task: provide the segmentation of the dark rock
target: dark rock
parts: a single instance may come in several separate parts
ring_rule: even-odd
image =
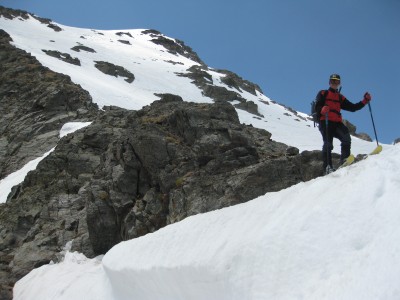
[[[124,40],[118,40],[118,42],[128,45],[131,45],[130,41]]]
[[[400,138],[398,138],[393,141],[393,145],[398,144],[396,143],[400,143]]]
[[[368,141],[372,141],[371,137],[368,134],[364,133],[356,133],[357,128],[356,127],[356,126],[351,123],[351,122],[347,120],[343,120],[344,125],[349,129],[349,133],[352,135],[364,140]]]
[[[133,36],[128,32],[117,32],[116,35],[121,36],[125,35],[130,37],[133,38]]]
[[[72,58],[70,54],[66,53],[62,53],[58,51],[52,50],[41,50],[44,52],[48,55],[52,57],[58,58],[58,59],[68,63],[73,64],[78,66],[82,65],[80,63],[80,60],[77,58]]]
[[[262,117],[265,117],[258,112],[258,108],[257,104],[256,104],[252,101],[243,101],[238,104],[233,105],[236,107],[236,108],[244,110],[252,114]]]
[[[77,45],[79,46],[75,46],[70,49],[77,52],[78,52],[82,51],[80,50],[92,53],[96,53],[97,52],[93,49],[89,47],[81,45]]]
[[[27,12],[23,10],[18,10],[6,8],[2,6],[0,6],[0,16],[3,16],[4,18],[12,20],[12,19],[16,18],[20,18],[24,20],[30,19],[29,18],[30,14]]]
[[[35,15],[22,10],[18,10],[6,8],[2,6],[0,6],[0,16],[2,16],[6,18],[11,20],[15,18],[19,18],[23,20],[26,20],[30,18],[28,17],[33,17],[39,21],[43,24],[45,24],[50,28],[57,32],[62,31],[62,29],[51,21],[50,19],[42,18]]]
[[[62,31],[62,29],[58,26],[52,23],[50,25],[49,23],[47,27],[51,28],[52,29],[57,32]]]
[[[286,155],[290,156],[294,156],[299,154],[299,149],[295,147],[290,146],[290,148],[289,146],[286,150]]]
[[[102,61],[95,61],[95,67],[102,72],[108,75],[114,76],[116,77],[120,76],[122,77],[126,77],[125,81],[129,83],[133,82],[135,78],[133,74],[124,68],[120,66],[115,65],[111,63]]]
[[[355,133],[354,136],[355,136],[366,141],[372,142],[372,138],[366,133]]]
[[[257,94],[256,92],[262,93],[262,92],[261,88],[257,85],[246,80],[240,77],[236,74],[230,71],[224,70],[215,70],[220,73],[226,74],[226,76],[221,78],[222,82],[230,87],[237,89],[240,93],[242,90],[246,91],[256,96]]]
[[[352,123],[347,120],[343,120],[343,124],[348,128],[351,135],[355,135],[356,131],[356,126],[352,124]]]
[[[196,53],[188,46],[183,43],[185,42],[175,39],[167,38],[159,32],[155,30],[146,30],[141,32],[144,34],[148,34],[153,37],[152,42],[159,45],[163,46],[168,52],[177,55],[181,55],[189,59],[199,63],[202,65],[205,65]]]
[[[97,113],[97,106],[93,104],[90,95],[79,86],[72,83],[69,77],[64,75],[55,73],[44,67],[32,56],[10,44],[11,38],[5,31],[0,30],[0,108],[2,115],[0,122],[0,179],[19,169],[29,161],[42,155],[57,144],[59,131],[65,122],[76,121],[86,121]]]
[[[170,60],[166,61],[165,59],[165,62],[175,65],[177,64],[182,65],[183,65],[185,64],[181,62],[177,62]]]
[[[238,101],[240,102],[234,106],[260,117],[264,117],[258,112],[258,106],[252,101],[248,101],[237,92],[228,89],[224,87],[213,85],[213,80],[211,75],[207,72],[208,68],[205,66],[194,65],[188,69],[188,73],[179,73],[176,75],[183,77],[187,77],[193,80],[193,83],[202,90],[203,95],[212,99],[217,102],[220,101]],[[243,80],[234,73],[226,71],[220,71],[228,75],[225,77],[226,84],[241,91],[241,88],[254,94],[255,94],[258,89],[255,85]]]

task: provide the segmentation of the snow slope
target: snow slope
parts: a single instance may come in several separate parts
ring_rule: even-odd
[[[400,203],[398,199],[400,184],[398,173],[400,166],[400,144],[359,163],[326,176],[274,193],[270,193],[246,203],[191,217],[140,238],[120,243],[113,248],[102,258],[88,259],[77,253],[68,253],[63,263],[44,266],[34,270],[18,282],[14,289],[15,299],[100,299],[180,300],[213,299],[224,300],[241,299],[400,299]]]

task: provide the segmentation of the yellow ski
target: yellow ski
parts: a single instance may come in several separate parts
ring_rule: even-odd
[[[382,150],[382,145],[378,145],[370,154],[371,155],[379,154]]]
[[[346,159],[342,165],[340,165],[338,169],[351,165],[354,162],[355,158],[353,154],[349,154],[351,155]]]

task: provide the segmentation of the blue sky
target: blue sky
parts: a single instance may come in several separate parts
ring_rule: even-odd
[[[400,84],[400,0],[338,0],[334,1],[312,0],[211,0],[196,1],[192,0],[152,0],[140,1],[118,0],[110,1],[76,0],[40,1],[0,0],[0,5],[26,10],[64,25],[97,29],[134,29],[141,28],[156,29],[168,36],[182,40],[196,52],[205,63],[211,67],[230,70],[244,78],[258,84],[268,97],[297,110],[309,113],[310,104],[319,90],[327,88],[329,75],[336,72],[342,76],[343,94],[351,101],[358,102],[366,90],[373,95],[372,110],[379,141],[387,144],[400,137],[400,96],[397,90]],[[365,108],[355,113],[344,113],[344,117],[356,125],[358,132],[366,132],[374,139],[374,134],[369,109]]]

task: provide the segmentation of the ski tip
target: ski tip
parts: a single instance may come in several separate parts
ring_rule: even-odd
[[[351,165],[355,160],[355,158],[353,154],[350,154],[347,158],[343,163],[344,164],[340,165],[338,169],[340,169],[347,166]]]
[[[370,154],[371,155],[379,154],[382,150],[383,149],[382,145],[378,145]]]

